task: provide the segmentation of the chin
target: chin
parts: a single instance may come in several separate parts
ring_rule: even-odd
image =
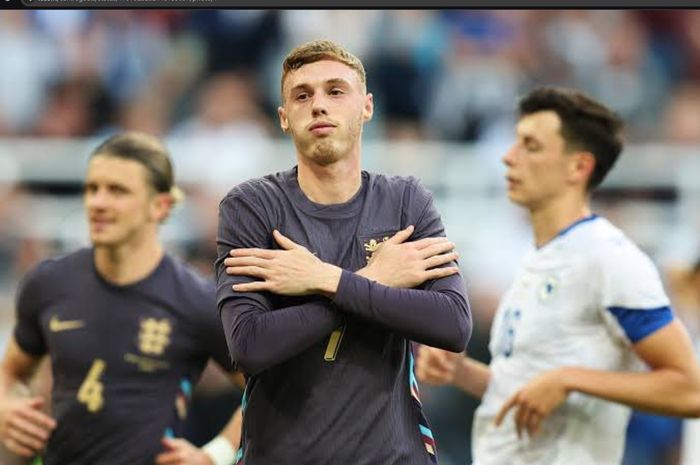
[[[94,234],[94,233],[90,235],[90,241],[94,247],[107,247],[114,246],[118,241],[105,235],[101,234]]]
[[[523,207],[527,207],[528,203],[526,199],[521,196],[519,196],[516,192],[509,190],[507,194],[508,199],[513,203],[519,206]]]
[[[322,141],[315,145],[310,157],[312,159],[321,166],[328,166],[342,159],[342,156],[331,141]]]

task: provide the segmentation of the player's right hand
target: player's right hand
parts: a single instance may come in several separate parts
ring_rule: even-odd
[[[56,421],[41,411],[45,401],[40,397],[32,398],[8,398],[0,403],[0,438],[7,449],[15,454],[25,457],[32,457],[45,448],[47,442],[56,425]]]
[[[462,354],[423,345],[419,345],[415,363],[415,373],[418,380],[425,383],[438,386],[443,385],[453,384]]]
[[[368,265],[357,273],[363,276],[372,279],[386,286],[398,288],[412,288],[431,280],[445,277],[459,272],[459,268],[455,266],[443,266],[457,260],[459,255],[454,251],[454,244],[444,237],[438,237],[424,238],[416,241],[406,242],[413,232],[414,226],[410,226],[398,232],[392,237],[381,243],[370,259]]]
[[[202,449],[198,448],[185,439],[177,438],[163,438],[162,441],[165,451],[157,455],[155,465],[212,465],[214,462]]]

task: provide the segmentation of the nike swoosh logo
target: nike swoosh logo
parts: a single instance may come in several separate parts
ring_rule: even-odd
[[[67,320],[61,321],[54,315],[49,322],[49,328],[51,332],[58,332],[62,331],[78,329],[84,327],[85,325],[84,321],[80,320]]]

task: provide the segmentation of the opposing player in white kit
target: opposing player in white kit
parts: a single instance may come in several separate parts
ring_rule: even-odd
[[[472,447],[475,465],[613,465],[621,462],[630,407],[657,413],[684,416],[700,416],[700,369],[686,330],[672,312],[658,273],[649,258],[608,220],[590,213],[589,193],[600,184],[622,150],[621,121],[611,110],[577,91],[549,87],[536,89],[520,101],[516,142],[504,157],[509,198],[529,211],[536,246],[498,307],[491,332],[490,351],[493,358],[489,366],[464,356],[422,346],[416,362],[417,379],[432,384],[452,384],[483,400],[474,418]]]

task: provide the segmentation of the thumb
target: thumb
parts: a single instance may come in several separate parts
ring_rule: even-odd
[[[404,229],[399,231],[386,241],[388,243],[398,244],[402,243],[408,239],[411,235],[414,230],[414,225],[410,225]]]
[[[294,249],[298,247],[298,245],[275,229],[273,232],[273,236],[276,241],[282,248],[286,250],[290,250]]]
[[[164,447],[166,451],[171,451],[177,448],[177,441],[175,438],[163,437],[161,440],[161,442]]]
[[[39,396],[31,398],[27,400],[30,407],[37,409],[42,409],[44,405],[45,401],[43,397]]]

